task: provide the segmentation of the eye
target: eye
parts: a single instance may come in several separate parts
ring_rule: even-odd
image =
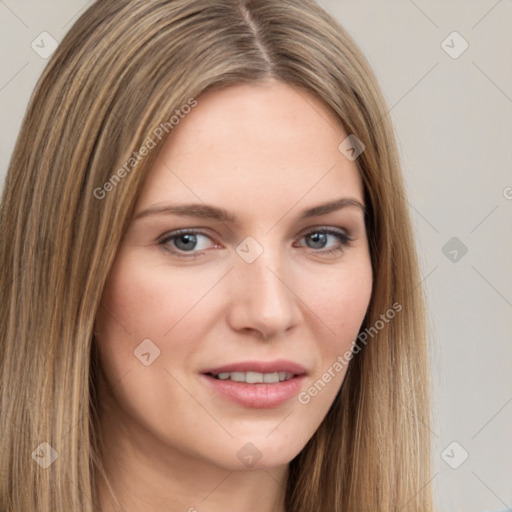
[[[332,254],[344,251],[347,246],[350,246],[353,240],[345,233],[337,230],[324,228],[311,231],[303,235],[302,239],[304,239],[310,244],[306,243],[307,247],[315,250],[315,252],[319,252],[323,254]],[[328,241],[334,239],[335,243],[334,247],[328,248]]]
[[[220,247],[220,245],[213,241],[210,236],[198,231],[188,229],[174,232],[165,236],[159,241],[159,245],[163,246],[165,250],[179,257],[196,257],[201,256],[204,251],[210,248]],[[323,228],[311,231],[302,236],[300,240],[306,240],[306,247],[320,254],[334,254],[344,251],[347,246],[351,245],[352,239],[344,232],[332,229]],[[334,246],[329,247],[329,241],[334,242]],[[298,246],[304,247],[303,243]]]
[[[160,245],[164,246],[165,250],[182,257],[182,253],[190,253],[185,256],[199,256],[201,252],[207,249],[209,244],[208,241],[212,242],[212,239],[208,236],[199,232],[191,230],[182,230],[166,236],[159,241]]]

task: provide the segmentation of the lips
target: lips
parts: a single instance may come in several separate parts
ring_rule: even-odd
[[[205,383],[209,388],[214,390],[222,397],[241,406],[251,408],[274,408],[283,404],[299,393],[304,379],[307,373],[305,368],[300,364],[286,360],[278,360],[269,362],[255,361],[249,361],[229,364],[205,370],[201,373]]]
[[[258,361],[248,361],[229,364],[213,368],[207,369],[201,372],[203,374],[218,375],[222,373],[244,372],[271,373],[277,373],[282,372],[291,374],[294,376],[306,375],[307,371],[303,366],[297,363],[287,360],[275,360],[270,362]]]

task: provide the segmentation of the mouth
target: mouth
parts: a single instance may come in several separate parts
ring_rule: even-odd
[[[290,361],[279,360],[271,362],[251,362],[236,363],[208,370],[201,373],[205,383],[221,397],[244,407],[253,408],[274,408],[283,404],[299,393],[304,379],[307,373],[304,367]]]
[[[246,372],[222,372],[217,374],[213,373],[207,373],[206,375],[218,380],[238,382],[242,382],[250,384],[258,384],[262,383],[271,384],[287,381],[297,376],[295,375],[284,371],[280,372],[264,373],[252,371]]]

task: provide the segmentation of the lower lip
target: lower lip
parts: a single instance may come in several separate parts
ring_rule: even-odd
[[[298,394],[300,390],[305,376],[296,376],[288,380],[275,383],[261,383],[251,384],[243,382],[237,382],[230,380],[222,380],[203,374],[202,376],[207,382],[211,386],[218,392],[223,395],[229,400],[245,407],[254,408],[272,408],[280,406]]]

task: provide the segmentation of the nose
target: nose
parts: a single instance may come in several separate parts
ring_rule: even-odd
[[[230,274],[230,294],[231,298],[228,319],[231,328],[240,332],[257,333],[265,339],[278,337],[290,330],[299,322],[300,316],[299,299],[293,292],[294,285],[291,269],[285,265],[283,256],[278,254],[277,250],[265,249],[261,255],[250,264],[238,257],[233,270]]]

